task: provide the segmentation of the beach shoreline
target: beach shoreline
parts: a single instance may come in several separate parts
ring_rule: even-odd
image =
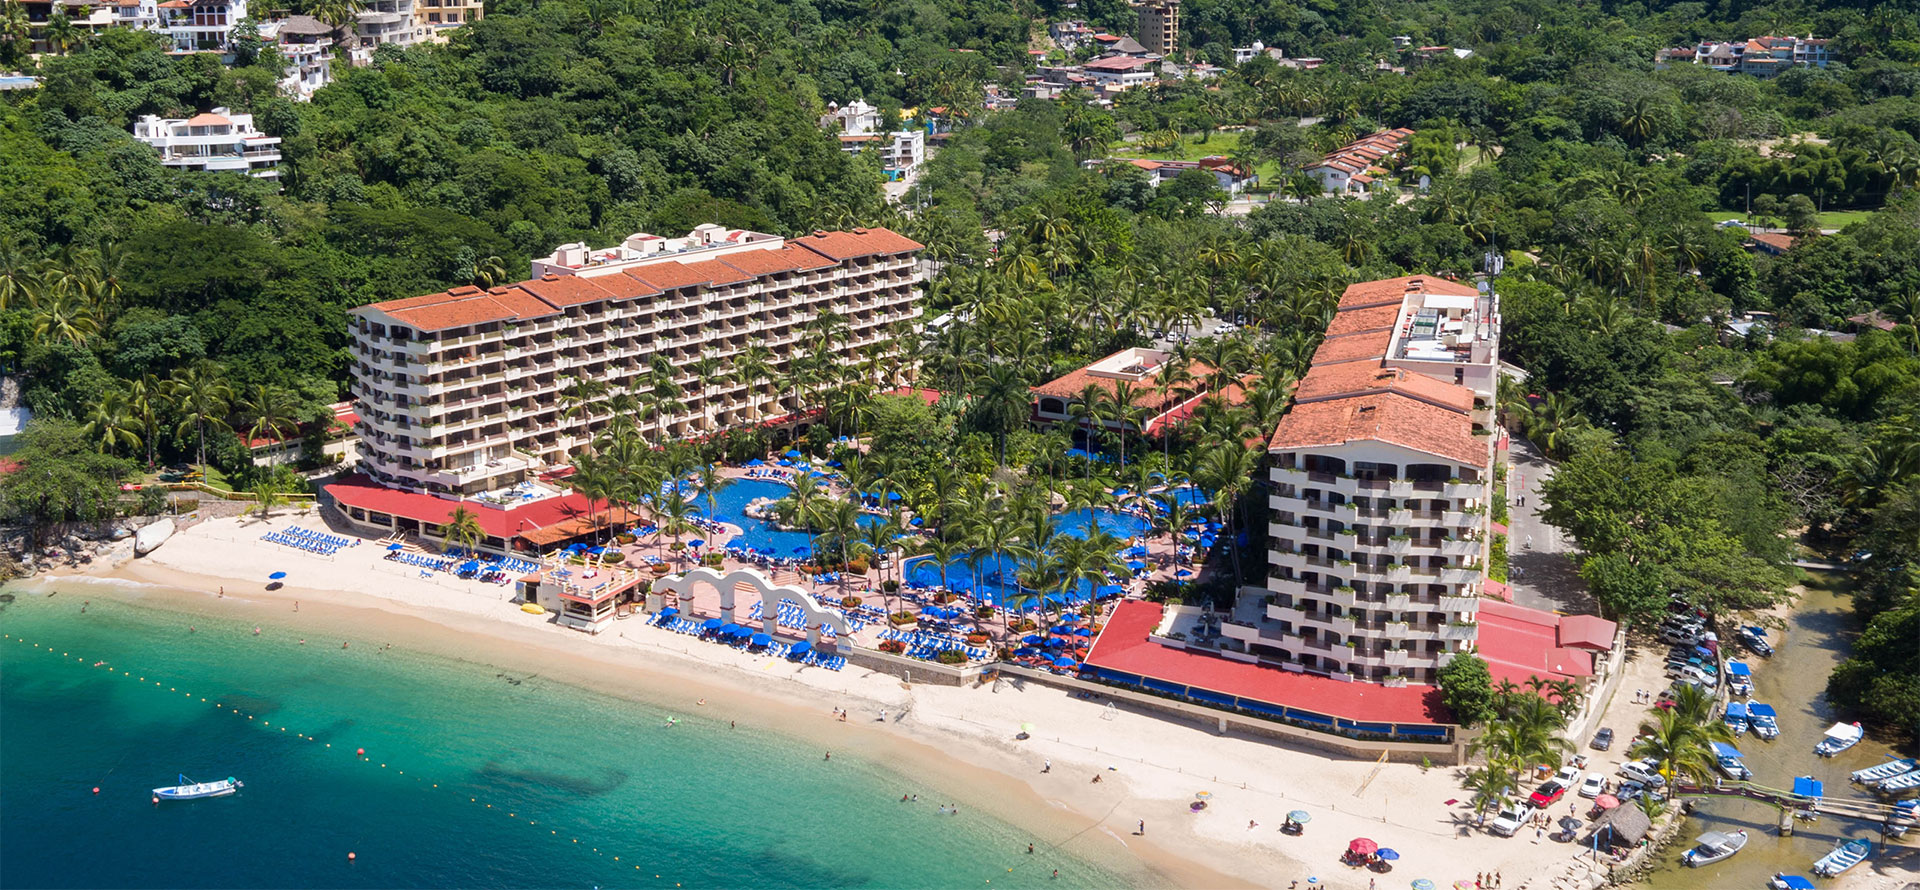
[[[259,541],[261,532],[303,520],[279,515],[266,524],[251,518],[217,519],[191,526],[149,556],[134,561],[128,547],[77,571],[55,573],[28,584],[104,584],[101,595],[172,611],[211,614],[290,629],[321,647],[386,645],[523,672],[646,704],[681,702],[673,710],[707,719],[730,719],[882,763],[942,788],[965,789],[986,813],[1033,834],[1035,842],[1130,876],[1129,885],[1391,887],[1423,876],[1443,886],[1502,871],[1515,889],[1564,865],[1573,850],[1538,837],[1503,839],[1475,831],[1456,768],[1350,760],[1197,721],[1074,697],[1062,688],[1016,680],[961,687],[904,684],[901,678],[853,666],[836,673],[714,645],[635,621],[619,621],[601,635],[584,634],[519,611],[506,587],[447,579],[422,579],[363,544],[324,558]],[[1355,837],[1373,838],[1402,855],[1391,876],[1343,867],[1338,859]],[[1297,838],[1277,831],[1292,810],[1306,810],[1313,821]],[[288,586],[265,590],[265,575],[283,569]],[[1036,725],[1031,739],[1014,738],[1027,722]],[[838,707],[851,713],[845,724],[831,716]],[[1206,809],[1191,809],[1204,792]]]
[[[297,634],[321,651],[337,644],[395,647],[440,658],[529,674],[615,698],[710,721],[729,720],[888,766],[939,788],[964,789],[972,804],[996,819],[1029,831],[1042,849],[1056,848],[1149,886],[1200,887],[1254,887],[1259,881],[1213,868],[1146,839],[1099,830],[1116,803],[1105,795],[1084,795],[1074,786],[1045,793],[1018,778],[1009,728],[1007,751],[912,722],[913,698],[898,680],[874,674],[873,681],[900,691],[896,697],[854,688],[841,692],[786,678],[772,689],[763,670],[716,670],[710,656],[730,651],[661,632],[652,645],[612,634],[597,638],[547,623],[544,617],[503,610],[503,614],[526,619],[500,621],[343,590],[291,585],[268,591],[255,581],[190,573],[156,560],[140,559],[45,575],[12,583],[86,587],[74,593],[175,613],[225,618]],[[1100,790],[1125,798],[1126,777],[1121,774]],[[845,723],[831,716],[834,708],[845,708],[852,716]],[[884,725],[876,717],[883,710],[894,717]]]

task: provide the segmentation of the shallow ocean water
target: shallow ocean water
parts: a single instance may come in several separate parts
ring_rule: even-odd
[[[23,592],[0,612],[0,860],[0,884],[9,887],[800,887],[1117,886],[1126,879],[1061,854],[1025,855],[1026,832],[963,807],[960,817],[937,815],[938,802],[965,800],[964,790],[934,788],[880,764],[842,755],[824,762],[814,747],[783,736],[483,666],[365,645],[298,644],[293,634],[97,599],[80,615],[81,590],[53,597]],[[152,805],[150,788],[173,784],[179,772],[201,782],[236,775],[246,788],[230,798]],[[920,804],[899,803],[901,793],[918,793]]]

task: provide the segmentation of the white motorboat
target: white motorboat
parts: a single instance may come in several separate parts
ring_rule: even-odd
[[[188,800],[226,796],[236,793],[243,785],[240,781],[232,777],[213,782],[195,783],[184,775],[178,775],[180,785],[152,789],[152,794],[158,800]]]
[[[1719,742],[1713,742],[1712,747],[1716,768],[1730,779],[1737,780],[1751,779],[1752,773],[1744,764],[1742,754],[1734,746]]]
[[[1911,771],[1920,763],[1913,758],[1905,758],[1888,761],[1874,766],[1853,771],[1850,775],[1851,782],[1871,785]]]
[[[1729,858],[1740,851],[1747,844],[1748,836],[1746,830],[1738,830],[1730,833],[1708,832],[1696,838],[1696,846],[1684,853],[1684,860],[1689,867],[1700,867],[1713,864]]]
[[[1857,721],[1850,724],[1836,723],[1825,732],[1822,739],[1815,747],[1815,753],[1820,756],[1831,757],[1854,746],[1862,739],[1864,734],[1861,724]]]
[[[1844,842],[1814,864],[1812,870],[1816,875],[1831,877],[1844,872],[1867,858],[1871,851],[1871,842],[1861,839],[1852,839]]]
[[[1776,711],[1772,706],[1762,703],[1752,703],[1747,706],[1750,728],[1755,735],[1764,740],[1772,740],[1780,734]]]
[[[1729,661],[1726,666],[1726,673],[1729,692],[1734,695],[1742,697],[1750,696],[1753,688],[1752,673],[1749,665],[1740,661]]]
[[[1727,703],[1723,717],[1723,721],[1728,727],[1732,734],[1736,738],[1745,734],[1749,727],[1749,720],[1748,707],[1746,703],[1736,701]]]

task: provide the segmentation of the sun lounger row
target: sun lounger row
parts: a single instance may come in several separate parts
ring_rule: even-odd
[[[444,571],[452,564],[452,560],[421,554],[408,553],[400,551],[394,551],[387,556],[389,560],[431,571]]]
[[[324,542],[280,532],[270,532],[261,536],[262,540],[290,547],[323,556],[331,556],[338,552],[342,545]]]

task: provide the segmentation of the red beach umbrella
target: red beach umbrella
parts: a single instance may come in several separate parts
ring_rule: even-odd
[[[1378,844],[1371,839],[1363,838],[1356,838],[1350,842],[1349,852],[1355,855],[1366,856],[1374,854],[1378,849]]]
[[[1595,797],[1595,804],[1599,809],[1606,810],[1612,809],[1620,805],[1620,801],[1616,796],[1609,794],[1603,794]]]

